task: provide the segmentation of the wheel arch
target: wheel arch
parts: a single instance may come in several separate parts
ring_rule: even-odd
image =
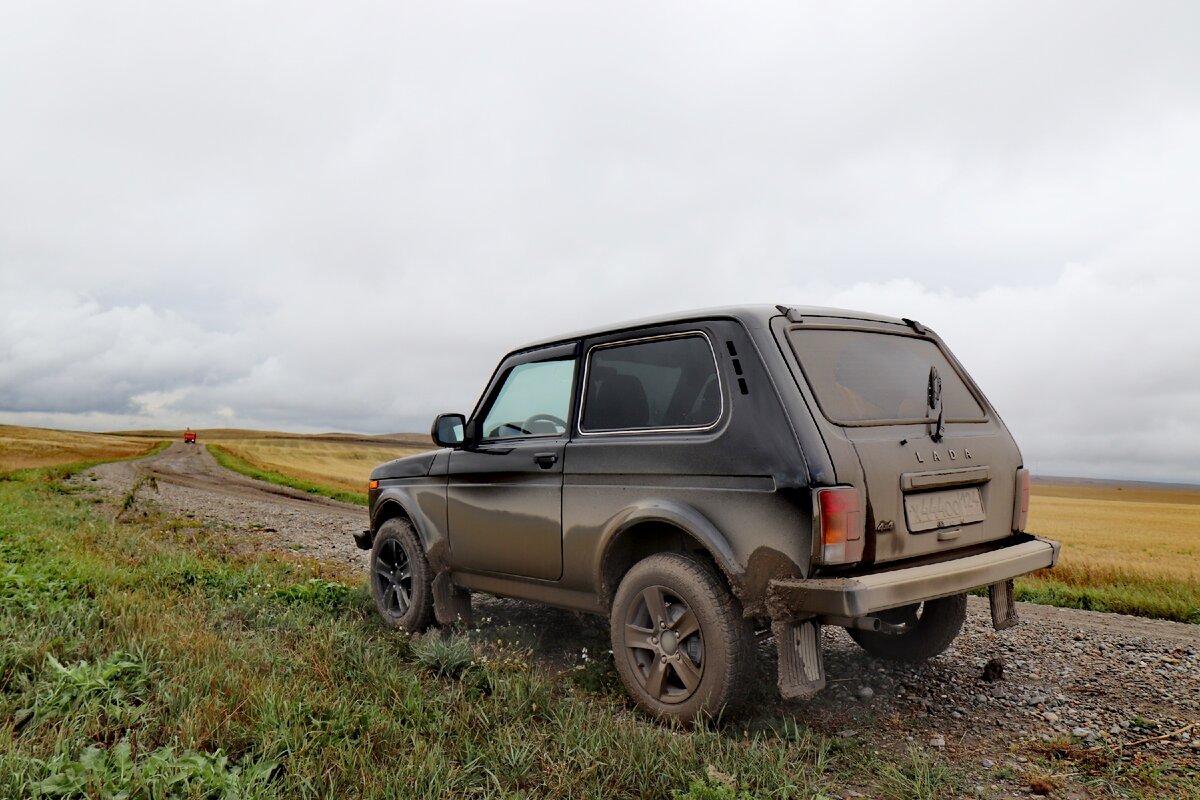
[[[371,509],[371,530],[376,531],[389,520],[399,518],[406,520],[414,529],[428,561],[436,574],[445,571],[447,563],[447,544],[444,533],[445,519],[445,497],[444,486],[422,484],[413,486],[390,486],[376,500]]]
[[[371,522],[372,529],[377,531],[384,523],[394,518],[400,517],[416,527],[413,516],[399,499],[394,497],[388,497],[381,500],[375,510]]]
[[[711,521],[696,508],[680,504],[659,502],[642,504],[624,510],[611,520],[601,539],[594,579],[600,601],[605,608],[610,608],[619,582],[633,565],[647,556],[662,552],[677,552],[696,555],[711,563],[736,596],[740,594],[743,571],[739,568],[736,557],[727,539]]]

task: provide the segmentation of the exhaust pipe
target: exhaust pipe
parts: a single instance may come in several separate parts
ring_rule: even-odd
[[[854,618],[835,615],[824,615],[819,618],[821,623],[826,625],[877,632],[883,628],[884,624],[878,617],[867,616]]]

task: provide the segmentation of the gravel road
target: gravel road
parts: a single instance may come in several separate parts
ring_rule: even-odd
[[[94,476],[104,492],[121,498],[142,474],[154,477],[156,489],[145,486],[138,491],[139,503],[149,503],[172,515],[201,521],[245,535],[251,544],[265,548],[298,552],[323,560],[353,565],[367,571],[366,553],[355,548],[351,535],[368,527],[367,509],[242,476],[220,466],[203,446],[174,443],[164,451],[144,459],[99,465],[81,476],[87,482]]]
[[[768,689],[757,693],[764,714],[790,714],[828,734],[860,739],[882,752],[902,752],[910,746],[943,753],[966,773],[965,797],[1029,796],[1039,743],[1070,740],[1078,749],[1116,743],[1128,765],[1157,763],[1200,769],[1200,626],[1019,603],[1022,625],[1004,632],[992,631],[986,600],[971,597],[966,627],[948,652],[915,668],[872,659],[838,629],[826,629],[824,641],[829,688],[813,701],[783,703]],[[138,500],[243,537],[255,547],[304,554],[366,572],[366,554],[356,549],[349,535],[366,527],[366,510],[239,476],[220,467],[203,447],[175,443],[162,453],[136,461],[97,466],[78,478],[120,499],[143,473],[154,476],[158,491],[141,488]],[[551,668],[576,667],[608,648],[604,621],[520,602],[475,596],[476,618],[484,636],[520,639],[535,646],[540,658]],[[1074,770],[1056,775],[1055,797],[1108,796]],[[764,642],[760,680],[773,684],[773,649]],[[983,681],[984,666],[994,658],[1004,661],[1003,680]]]

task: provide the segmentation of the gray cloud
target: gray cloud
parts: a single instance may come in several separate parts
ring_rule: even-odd
[[[527,339],[643,314],[736,301],[825,303],[920,317],[943,333],[996,403],[1034,466],[1044,472],[1200,481],[1197,279],[1200,152],[1200,51],[1193,45],[1200,14],[1193,4],[816,5],[690,6],[603,4],[267,6],[86,5],[6,7],[0,26],[0,421],[98,429],[224,425],[374,431],[424,429],[436,411],[469,408],[499,355]]]

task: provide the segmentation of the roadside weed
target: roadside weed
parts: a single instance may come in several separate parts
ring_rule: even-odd
[[[886,763],[882,765],[883,787],[889,797],[895,800],[932,800],[946,796],[955,786],[954,777],[947,766],[917,748],[910,748],[905,757],[897,758],[894,763]]]
[[[470,641],[464,637],[455,634],[443,640],[434,633],[419,639],[414,639],[411,643],[411,649],[417,663],[438,677],[459,678],[473,662],[474,651]]]

